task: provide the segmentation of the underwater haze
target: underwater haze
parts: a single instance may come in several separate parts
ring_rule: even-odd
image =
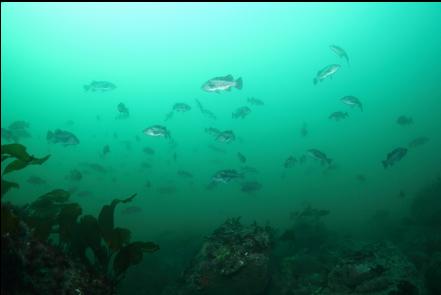
[[[383,228],[371,220],[386,212],[394,220],[400,220],[411,212],[414,198],[421,189],[441,176],[441,7],[440,3],[1,3],[1,110],[2,144],[21,143],[32,155],[51,155],[45,164],[29,166],[5,177],[21,185],[3,197],[2,201],[21,206],[54,189],[71,191],[70,200],[80,204],[84,214],[98,215],[102,206],[116,199],[138,194],[130,203],[117,205],[114,223],[132,230],[132,240],[153,240],[162,247],[158,252],[144,255],[144,261],[130,269],[119,288],[121,294],[174,294],[169,287],[174,278],[148,280],[144,276],[164,269],[177,275],[186,268],[206,237],[229,218],[241,217],[242,224],[270,225],[279,234],[289,227],[296,216],[313,212],[333,231],[360,240],[376,237]],[[292,294],[274,289],[248,294]],[[226,290],[207,294],[237,294]]]

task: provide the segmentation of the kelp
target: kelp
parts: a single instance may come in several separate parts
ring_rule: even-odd
[[[130,203],[137,194],[134,194],[125,199],[115,199],[108,205],[103,206],[97,219],[91,215],[87,215],[83,216],[77,221],[82,209],[76,204],[65,204],[63,208],[59,211],[57,220],[58,222],[60,242],[66,245],[70,253],[74,253],[84,264],[95,267],[97,271],[106,272],[109,276],[114,275],[116,281],[122,277],[124,273],[131,265],[135,265],[141,261],[143,253],[148,252],[154,252],[159,250],[159,246],[152,242],[136,242],[130,243],[131,234],[130,230],[114,226],[114,213],[116,206],[120,203]],[[66,198],[56,198],[61,196],[53,191],[41,197],[37,200],[41,205],[48,201],[66,201]],[[86,255],[86,251],[89,247],[92,251],[95,259],[91,262]],[[112,269],[108,268],[114,254],[115,257]]]
[[[5,180],[2,177],[1,182],[1,195],[3,198],[3,195],[7,193],[11,188],[19,188],[19,184]]]
[[[116,239],[113,237],[114,233],[113,228],[114,230],[114,211],[116,206],[120,203],[127,203],[132,201],[137,194],[136,193],[123,200],[119,199],[115,199],[108,205],[103,206],[98,218],[99,228],[100,226],[101,233],[105,241],[109,244],[112,240]]]
[[[40,165],[49,159],[50,155],[48,155],[42,158],[37,158],[32,155],[29,155],[26,150],[26,147],[22,145],[17,143],[2,145],[1,148],[2,162],[7,159],[11,158],[15,158],[15,160],[8,164],[4,169],[3,174],[5,174],[22,169],[29,165]]]
[[[131,265],[135,265],[140,263],[142,259],[144,252],[154,252],[159,250],[159,246],[152,242],[134,242],[121,249],[115,257],[113,265],[114,271],[117,277],[121,276]]]
[[[12,188],[19,188],[19,185],[16,183],[8,181],[3,179],[3,175],[7,174],[11,172],[23,169],[29,165],[41,165],[49,159],[50,155],[48,155],[42,158],[37,158],[32,155],[29,155],[26,150],[26,147],[18,143],[9,144],[1,145],[1,162],[5,161],[9,159],[15,159],[6,166],[2,173],[1,186],[1,198]]]

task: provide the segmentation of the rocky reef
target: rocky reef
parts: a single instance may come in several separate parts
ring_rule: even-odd
[[[231,218],[214,231],[207,239],[194,259],[192,265],[185,271],[183,279],[184,283],[179,294],[240,294],[245,295],[262,294],[267,287],[270,280],[269,263],[269,254],[271,247],[273,236],[272,229],[268,226],[263,227],[256,224],[245,226],[240,222],[240,218]]]

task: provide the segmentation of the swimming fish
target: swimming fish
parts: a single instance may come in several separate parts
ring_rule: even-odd
[[[220,77],[216,77],[209,80],[202,85],[202,89],[207,92],[213,92],[220,93],[220,91],[230,91],[232,87],[234,87],[240,90],[243,86],[242,78],[239,78],[235,81],[232,75],[228,75],[226,76]]]
[[[316,76],[313,80],[314,85],[315,85],[319,82],[321,82],[325,79],[329,77],[332,78],[333,75],[339,70],[341,66],[337,64],[331,64],[318,71]]]

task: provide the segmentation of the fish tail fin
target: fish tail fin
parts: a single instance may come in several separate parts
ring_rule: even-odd
[[[383,166],[385,169],[389,166],[388,165],[387,161],[382,161]]]
[[[350,68],[350,63],[349,58],[346,54],[345,57],[345,58],[347,62],[347,64]]]
[[[235,87],[240,90],[240,88],[241,90],[243,86],[243,82],[241,77],[240,77],[236,80],[236,84]]]
[[[363,107],[361,103],[360,103],[359,107],[362,112],[363,112]]]
[[[328,158],[327,157],[326,161],[328,165],[331,165],[333,161],[332,159]]]
[[[84,85],[83,88],[85,91],[89,91],[91,87],[90,85]]]
[[[313,79],[313,84],[316,85],[318,81],[318,79],[316,78]]]

